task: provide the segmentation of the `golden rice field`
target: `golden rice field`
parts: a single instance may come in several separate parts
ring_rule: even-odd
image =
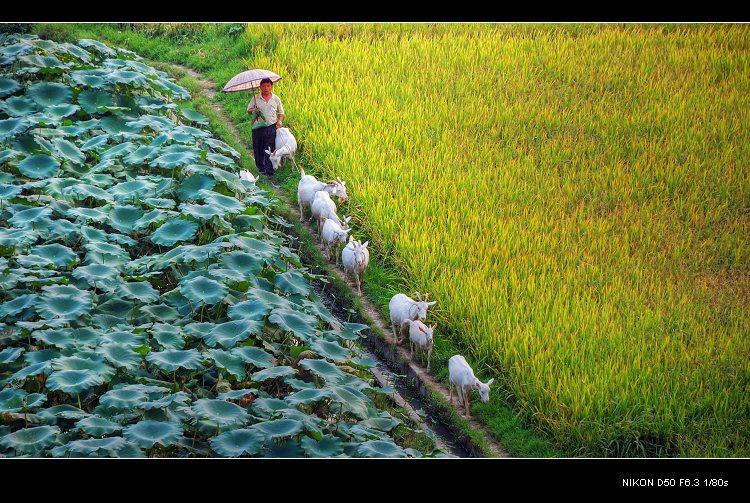
[[[667,446],[672,454],[684,456],[749,456],[750,448],[750,27],[743,25],[583,25],[418,25],[402,26],[249,25],[247,37],[272,41],[273,56],[257,53],[252,66],[273,69],[285,77],[277,90],[309,163],[347,180],[357,225],[370,236],[374,255],[389,255],[404,276],[440,301],[440,322],[449,324],[489,374],[501,375],[522,412],[569,452],[601,452],[604,446],[635,439]]]

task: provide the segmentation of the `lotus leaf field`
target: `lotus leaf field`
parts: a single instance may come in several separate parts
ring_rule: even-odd
[[[238,177],[238,153],[207,130],[207,119],[183,104],[191,95],[130,51],[85,38],[75,43],[57,43],[30,35],[0,35],[0,372],[0,456],[77,457],[212,456],[413,457],[446,455],[437,449],[416,450],[403,440],[422,433],[396,410],[387,407],[389,389],[375,387],[367,368],[373,365],[353,344],[366,325],[338,322],[311,290],[312,277],[270,217],[275,201],[262,190]]]

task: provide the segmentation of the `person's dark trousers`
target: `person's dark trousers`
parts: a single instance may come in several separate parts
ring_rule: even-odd
[[[273,173],[273,168],[269,156],[265,151],[266,149],[275,150],[276,124],[272,125],[254,129],[252,133],[253,149],[256,166],[261,173],[271,176]]]

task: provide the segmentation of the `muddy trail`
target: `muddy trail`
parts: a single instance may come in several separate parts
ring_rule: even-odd
[[[326,293],[321,281],[313,281],[313,288],[330,311],[340,320],[364,323],[380,330],[366,330],[367,338],[360,341],[364,346],[365,356],[370,356],[379,363],[371,370],[381,386],[392,385],[397,391],[391,398],[397,405],[403,406],[412,419],[433,432],[438,446],[458,457],[509,457],[509,455],[492,436],[485,426],[472,418],[466,418],[461,412],[461,416],[475,430],[481,433],[492,452],[488,453],[455,428],[451,427],[450,412],[432,405],[431,394],[438,394],[448,403],[449,393],[447,387],[437,380],[423,367],[411,360],[407,344],[403,348],[394,340],[390,326],[366,296],[359,297],[364,316],[357,315],[351,320],[350,312],[337,305],[334,297]],[[224,124],[228,127],[236,141],[241,144],[245,143],[239,130],[220,105],[214,101],[215,85],[193,69],[182,65],[162,63],[166,67],[171,67],[174,73],[183,73],[197,81],[213,109]],[[276,184],[270,183],[274,194],[289,207],[290,213],[312,238],[321,253],[324,249],[316,238],[317,230],[307,221],[301,221],[296,200],[292,201]],[[348,287],[352,296],[357,297],[356,284],[353,278],[345,280],[343,268],[330,262],[326,272],[335,276]],[[454,396],[454,407],[459,403]],[[312,261],[301,256],[304,262]]]

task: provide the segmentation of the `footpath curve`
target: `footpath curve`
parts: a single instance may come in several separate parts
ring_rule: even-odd
[[[456,436],[475,457],[498,457],[505,458],[510,456],[493,437],[485,426],[473,418],[466,418],[449,405],[449,390],[423,368],[411,360],[408,349],[398,345],[394,339],[389,325],[366,295],[359,297],[356,293],[356,285],[353,279],[345,281],[343,267],[328,263],[327,272],[337,277],[340,281],[348,286],[351,294],[360,300],[363,317],[373,330],[369,331],[369,345],[405,376],[413,388],[424,398],[439,418]],[[200,86],[202,93],[207,97],[211,107],[230,131],[235,141],[241,145],[245,143],[239,130],[220,104],[215,101],[215,84],[193,69],[179,64],[159,62],[174,77],[184,74],[195,80]],[[308,221],[301,222],[297,202],[292,200],[277,186],[269,184],[277,197],[286,204],[297,222],[309,235],[311,241],[323,252],[323,246],[313,237],[316,233]],[[457,421],[468,423],[469,427],[483,437],[481,442],[477,442],[466,435],[457,425]],[[417,416],[409,404],[397,399],[397,404],[406,408],[411,417]],[[383,378],[376,372],[375,378],[382,382]],[[441,398],[443,403],[439,400],[435,401],[435,395]],[[454,405],[459,403],[454,396]]]

